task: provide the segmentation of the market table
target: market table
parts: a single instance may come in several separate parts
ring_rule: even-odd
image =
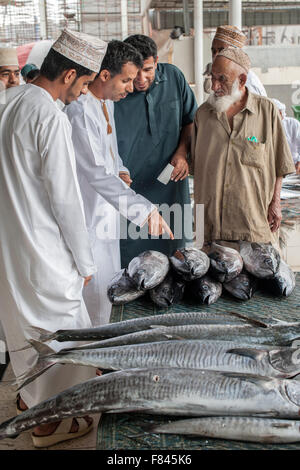
[[[149,434],[144,431],[144,426],[154,423],[162,423],[173,420],[180,419],[169,416],[160,416],[132,413],[122,414],[103,414],[99,422],[96,446],[97,450],[197,450],[260,450],[264,449],[289,450],[300,450],[300,444],[269,445],[217,439],[161,434]],[[227,293],[223,293],[216,303],[210,306],[197,304],[194,300],[184,298],[182,302],[165,309],[160,309],[153,304],[147,295],[137,300],[121,306],[114,306],[112,310],[111,322],[152,315],[176,312],[199,311],[216,313],[237,312],[255,319],[268,320],[271,324],[277,320],[294,321],[300,320],[300,273],[296,274],[296,287],[290,297],[274,297],[259,289],[249,301],[240,301],[231,297]]]

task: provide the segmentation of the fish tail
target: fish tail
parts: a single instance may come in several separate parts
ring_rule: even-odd
[[[56,332],[52,332],[42,328],[38,327],[30,327],[30,330],[35,333],[38,333],[39,335],[39,342],[48,342],[52,340],[55,340],[57,336],[57,334]]]
[[[38,355],[37,359],[33,367],[23,374],[19,376],[17,376],[13,384],[18,386],[17,390],[19,390],[30,383],[51,367],[56,364],[56,359],[52,356],[55,356],[55,351],[48,346],[44,344],[34,340],[29,340],[30,345],[35,349]]]

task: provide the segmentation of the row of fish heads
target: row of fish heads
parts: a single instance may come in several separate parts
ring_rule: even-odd
[[[144,295],[147,291],[152,301],[160,307],[167,307],[180,301],[186,291],[186,295],[209,305],[217,301],[221,295],[223,288],[233,296],[242,300],[250,299],[258,287],[258,281],[261,280],[261,285],[273,294],[289,296],[295,287],[295,275],[289,266],[281,259],[277,250],[270,244],[240,242],[240,251],[213,243],[208,254],[194,247],[189,247],[175,251],[173,255],[169,257],[157,251],[147,251],[134,258],[126,268],[117,273],[111,281],[108,287],[108,296],[112,304],[123,304],[134,300]]]

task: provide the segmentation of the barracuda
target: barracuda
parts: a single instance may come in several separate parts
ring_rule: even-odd
[[[295,419],[299,417],[300,407],[300,383],[295,380],[287,379],[264,378],[257,376],[246,375],[190,369],[170,368],[154,368],[150,369],[133,369],[106,374],[75,386],[25,411],[20,415],[0,424],[0,438],[13,437],[38,425],[52,422],[69,417],[104,412],[116,413],[129,412],[141,412],[162,415],[187,416],[230,416],[278,417]]]

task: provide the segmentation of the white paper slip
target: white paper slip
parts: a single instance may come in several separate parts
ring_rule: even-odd
[[[174,168],[174,166],[169,163],[163,170],[158,177],[157,180],[166,185],[170,180],[172,172],[173,172]]]

